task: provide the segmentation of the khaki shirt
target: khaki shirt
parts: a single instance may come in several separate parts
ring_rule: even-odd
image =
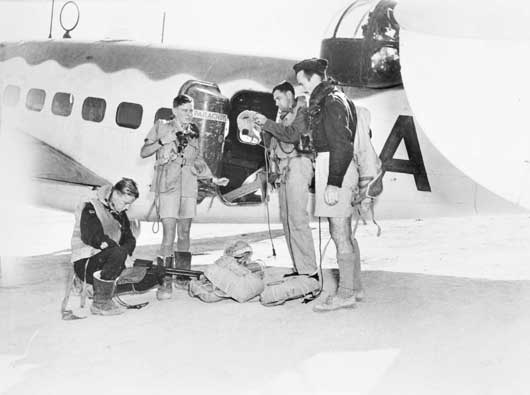
[[[284,169],[288,162],[287,160],[288,158],[297,156],[297,152],[294,144],[283,142],[273,136],[271,139],[270,147],[272,155],[280,161],[280,170]],[[280,114],[279,118],[277,122],[284,126],[290,126],[294,119],[296,114],[294,110],[292,110],[287,112]]]
[[[172,143],[160,147],[156,154],[156,160],[154,168],[154,174],[151,186],[151,191],[156,192],[167,192],[179,189],[183,197],[197,197],[198,189],[197,179],[208,179],[212,178],[212,173],[204,160],[200,151],[200,145],[199,138],[191,137],[190,133],[198,132],[196,125],[190,125],[188,130],[184,131],[180,124],[174,120],[160,120],[155,123],[145,138],[145,142],[153,143],[166,136],[172,133],[183,132],[187,137],[188,144],[184,147],[179,147],[178,139]]]
[[[271,155],[271,172],[280,175],[280,180],[285,176],[291,159],[300,156],[307,156],[307,154],[301,154],[296,150],[296,146],[299,142],[300,136],[308,131],[307,114],[307,110],[305,106],[305,102],[298,100],[296,106],[289,111],[282,113],[276,123],[267,119],[262,129],[267,132],[264,136],[264,144],[269,147]]]

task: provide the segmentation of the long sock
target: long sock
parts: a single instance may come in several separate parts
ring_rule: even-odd
[[[173,254],[173,244],[165,245],[167,244],[162,244],[159,250],[159,256],[165,257],[174,255]]]
[[[360,291],[363,289],[361,279],[361,269],[360,252],[359,247],[357,242],[354,238],[352,241],[354,248],[354,273],[353,282],[355,291]]]
[[[338,296],[344,298],[348,298],[354,295],[354,253],[341,253],[337,254],[337,258],[339,270],[339,283],[337,292]]]

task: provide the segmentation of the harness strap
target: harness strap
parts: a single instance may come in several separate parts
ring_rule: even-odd
[[[288,155],[289,155],[295,151],[296,150],[296,146],[295,148],[294,144],[291,144],[293,146],[291,150],[290,151],[286,151],[283,147],[283,142],[279,140],[277,140],[278,142],[278,146],[282,152]],[[286,144],[290,144],[291,143],[284,143]]]
[[[374,210],[375,200],[371,197],[370,210],[371,220],[377,228],[377,237],[381,236],[382,230],[381,226],[378,223],[375,218],[375,208]],[[352,231],[352,232],[353,237],[355,237],[357,229],[358,229],[359,221],[362,219],[364,225],[368,225],[364,217],[362,216],[360,208],[356,207],[355,209],[357,212],[357,216],[354,227]]]
[[[372,217],[372,221],[376,226],[378,230],[377,232],[377,236],[378,238],[381,234],[381,228],[379,224],[377,222],[375,218],[374,207],[374,202],[373,199],[371,205],[370,210]]]
[[[156,166],[156,173],[157,171],[155,186],[155,197],[151,206],[147,214],[148,219],[154,207],[156,214],[156,220],[157,221],[153,222],[152,229],[153,233],[158,233],[160,229],[160,220],[161,222],[160,213],[160,191],[161,175],[160,166]]]

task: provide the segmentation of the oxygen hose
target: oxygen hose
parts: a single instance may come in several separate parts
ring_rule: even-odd
[[[270,223],[269,200],[268,190],[269,182],[269,170],[267,154],[268,150],[265,146],[260,144],[264,149],[265,171],[266,183],[265,192],[264,190],[265,196],[265,202],[267,215],[267,219],[269,238],[271,243],[272,253],[273,257],[276,258],[276,254],[275,247],[273,241]]]
[[[156,216],[156,221],[153,222],[152,227],[152,232],[156,234],[160,229],[160,191],[161,175],[161,171],[160,166],[156,166],[155,196],[152,204],[149,210],[147,215],[147,219],[148,219],[154,207]]]

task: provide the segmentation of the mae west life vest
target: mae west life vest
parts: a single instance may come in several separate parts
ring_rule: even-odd
[[[121,227],[119,221],[114,218],[110,212],[104,205],[105,200],[109,197],[112,187],[111,185],[106,185],[97,190],[95,194],[82,200],[77,206],[75,210],[75,223],[71,241],[71,263],[75,262],[81,259],[89,258],[94,255],[102,251],[84,243],[81,238],[81,233],[80,224],[82,211],[87,203],[91,203],[96,211],[96,214],[102,225],[104,233],[118,244],[121,237]]]

